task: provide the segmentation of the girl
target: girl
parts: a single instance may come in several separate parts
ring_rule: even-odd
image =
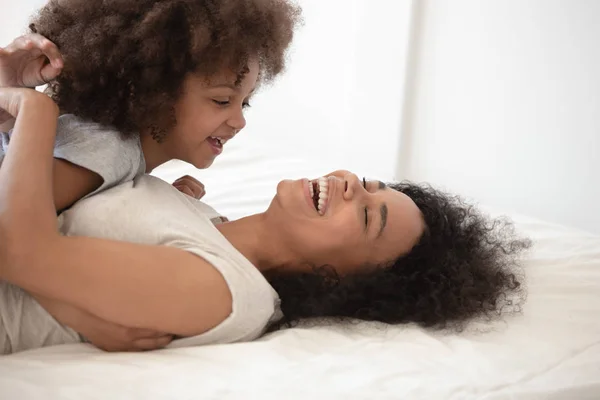
[[[90,3],[77,0],[52,0],[42,9],[30,25],[33,34],[19,39],[0,52],[0,86],[35,85],[48,82],[48,92],[58,105],[63,115],[59,119],[55,152],[55,200],[57,209],[62,210],[78,200],[150,171],[169,160],[183,160],[199,168],[207,168],[222,151],[224,144],[245,127],[244,110],[259,85],[271,81],[284,70],[286,53],[299,20],[300,10],[288,0],[129,0]],[[3,155],[10,143],[10,134],[3,134]]]

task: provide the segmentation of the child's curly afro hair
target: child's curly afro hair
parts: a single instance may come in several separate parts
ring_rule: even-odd
[[[65,61],[64,70],[57,79],[49,83],[48,92],[64,113],[71,113],[98,123],[114,126],[125,135],[137,134],[143,131],[166,133],[175,124],[173,107],[181,93],[184,80],[190,72],[208,77],[223,70],[237,74],[238,83],[247,71],[247,65],[250,58],[258,60],[260,68],[260,82],[269,82],[285,68],[286,52],[290,45],[296,28],[301,22],[301,9],[289,0],[51,0],[37,14],[30,25],[31,31],[45,36],[59,47]]]

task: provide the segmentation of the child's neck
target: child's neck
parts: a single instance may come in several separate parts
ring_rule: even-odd
[[[156,168],[170,160],[170,158],[165,154],[161,145],[154,140],[151,135],[147,134],[140,134],[140,141],[145,162],[146,168],[145,172],[149,173]]]

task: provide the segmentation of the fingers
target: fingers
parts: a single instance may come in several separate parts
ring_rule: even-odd
[[[36,38],[31,39],[36,43],[38,47],[42,52],[48,59],[52,67],[58,70],[62,69],[64,63],[60,52],[57,46],[52,42],[41,35],[33,34]]]
[[[9,53],[14,53],[18,51],[28,51],[34,48],[34,43],[29,37],[29,35],[25,35],[17,38],[7,46],[6,45],[5,51]]]
[[[181,185],[174,185],[176,189],[185,194],[189,196],[194,198],[198,198],[198,197],[189,187]]]
[[[183,193],[192,197],[199,199],[204,196],[205,192],[205,188],[203,184],[194,178],[188,175],[186,175],[176,180],[173,184],[173,186]]]
[[[20,37],[14,40],[5,50],[6,51],[15,52],[20,50],[25,51],[38,50],[40,53],[45,55],[54,69],[61,70],[64,64],[62,57],[58,48],[55,44],[43,36],[38,34],[31,33]]]
[[[187,184],[191,186],[199,187],[204,190],[204,186],[201,182],[194,178],[188,175],[186,175],[174,181],[174,184],[181,183]]]
[[[127,330],[128,340],[135,341],[139,339],[153,339],[162,337],[167,336],[171,336],[166,333],[149,329],[131,328],[126,328]]]
[[[155,350],[163,348],[169,344],[173,339],[173,335],[164,335],[154,338],[144,338],[136,340],[133,344],[134,346],[134,350],[141,351]]]
[[[55,67],[51,64],[46,64],[48,65],[44,66],[40,72],[41,75],[43,80],[47,83],[58,77],[62,70],[62,68],[59,68]]]
[[[174,339],[174,335],[164,333],[151,330],[132,328],[128,328],[110,323],[103,323],[106,324],[97,331],[98,337],[88,337],[91,343],[102,350],[109,352],[133,352],[153,350],[164,348]]]

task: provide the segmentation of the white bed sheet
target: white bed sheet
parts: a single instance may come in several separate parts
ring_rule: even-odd
[[[600,237],[522,217],[515,217],[519,230],[535,240],[535,246],[527,260],[528,296],[522,315],[512,316],[481,333],[477,325],[460,334],[430,332],[413,326],[393,327],[363,323],[350,326],[305,326],[274,333],[252,343],[170,350],[141,354],[104,354],[84,344],[42,349],[0,358],[0,399],[224,399],[306,398],[409,399],[600,399]],[[268,201],[270,194],[240,176],[236,183],[214,194],[211,202],[230,198],[241,191],[249,202],[244,204],[245,210],[233,207],[234,202],[221,201],[222,207],[235,214],[262,208]],[[175,178],[186,172],[179,167],[163,170],[161,176]],[[277,173],[266,167],[263,185],[271,185]],[[230,171],[217,169],[207,180],[218,184],[220,173],[231,176]]]

